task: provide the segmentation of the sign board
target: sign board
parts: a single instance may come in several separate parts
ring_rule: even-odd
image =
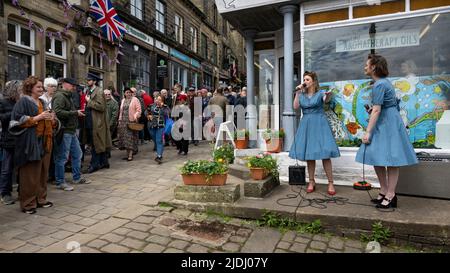
[[[286,2],[292,2],[289,0],[215,0],[216,5],[218,9],[219,13],[223,13],[252,8],[264,6],[269,5]]]
[[[167,53],[169,53],[169,47],[165,44],[157,40],[155,40],[155,47],[162,51],[163,51]]]
[[[189,63],[190,65],[191,59],[191,58],[180,52],[172,48],[170,50],[170,55],[186,63]]]
[[[127,30],[127,34],[136,38],[148,44],[153,46],[154,44],[154,39],[148,35],[134,28],[129,25],[124,23],[125,26]]]
[[[390,48],[400,48],[405,47],[416,46],[420,45],[420,30],[404,30],[402,31],[376,33],[373,38],[368,34],[348,36],[336,40],[336,52],[341,52],[358,51],[375,49]]]
[[[167,59],[162,57],[159,57],[159,54],[158,57],[157,62],[158,60],[157,67],[157,77],[160,78],[167,78],[168,76],[168,72]]]

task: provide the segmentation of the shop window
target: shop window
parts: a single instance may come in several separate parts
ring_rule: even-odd
[[[387,58],[390,74],[388,78],[396,88],[397,96],[400,102],[400,113],[407,129],[410,140],[416,148],[433,148],[436,124],[445,110],[449,109],[450,93],[450,37],[447,32],[450,24],[450,13],[444,13],[410,18],[308,31],[305,32],[305,70],[317,72],[323,89],[333,91],[334,95],[333,103],[326,107],[332,110],[331,116],[335,119],[332,126],[336,136],[340,139],[353,141],[361,138],[368,124],[368,115],[364,109],[364,104],[370,104],[371,93],[370,80],[365,76],[363,70],[369,53],[377,53]]]
[[[347,20],[349,17],[348,12],[348,8],[344,8],[346,9],[341,9],[329,11],[307,14],[305,16],[305,24],[308,25],[322,23],[337,21],[343,20]]]
[[[430,8],[438,7],[449,6],[450,4],[450,0],[410,0],[410,6],[411,10],[416,10]]]
[[[35,47],[35,32],[25,27],[15,23],[9,22],[8,25],[8,63],[7,80],[23,80],[29,76],[34,74],[34,58],[35,52],[33,51]],[[16,47],[21,49],[14,48]]]
[[[181,16],[177,15],[175,15],[175,40],[181,44],[183,44],[183,34],[184,28],[183,23],[183,19]]]
[[[197,38],[198,32],[197,28],[193,27],[190,27],[190,48],[192,51],[197,53]]]
[[[161,32],[164,33],[165,33],[165,7],[163,3],[161,1],[157,0],[156,1],[156,29]]]
[[[10,50],[8,52],[8,67],[7,80],[23,80],[30,76],[34,74],[34,57],[31,55],[21,53]]]
[[[353,17],[355,18],[359,18],[386,14],[390,14],[400,12],[404,12],[405,10],[405,0],[400,0],[396,1],[386,2],[379,4],[381,5],[371,5],[357,6],[353,7]]]
[[[140,20],[144,19],[143,18],[143,9],[142,0],[131,0],[130,3],[131,14]]]
[[[25,27],[18,24],[10,23],[8,23],[8,42],[11,44],[22,47],[30,49],[34,49],[34,30],[31,30]]]
[[[49,60],[46,60],[46,77],[52,77],[56,79],[65,77],[66,75],[66,64],[61,62]]]
[[[259,116],[259,129],[271,128],[275,128],[275,124],[274,124],[272,108],[269,106],[274,105],[274,96],[279,96],[274,94],[273,86],[273,82],[275,74],[275,60],[276,62],[275,53],[273,50],[268,50],[255,53],[255,78],[256,82],[255,89],[255,102],[258,110]]]

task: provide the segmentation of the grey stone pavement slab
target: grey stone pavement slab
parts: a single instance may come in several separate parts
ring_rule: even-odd
[[[99,171],[86,177],[93,183],[84,185],[75,185],[74,192],[66,192],[55,189],[54,185],[48,184],[48,200],[54,202],[55,206],[47,209],[39,209],[36,215],[27,215],[20,212],[18,203],[10,206],[0,205],[0,252],[30,253],[34,252],[51,253],[66,253],[77,251],[88,253],[140,253],[169,253],[272,252],[276,253],[291,252],[303,253],[316,252],[365,252],[365,245],[358,240],[323,234],[318,235],[302,234],[295,231],[283,231],[273,228],[261,228],[254,221],[204,213],[194,213],[190,210],[173,208],[157,202],[171,200],[175,186],[181,181],[178,169],[185,161],[210,158],[211,148],[210,143],[203,143],[198,147],[191,147],[189,156],[179,156],[173,147],[166,149],[164,156],[164,164],[158,165],[154,162],[153,143],[138,147],[140,151],[132,163],[120,159],[126,155],[122,151],[114,150],[110,159],[111,169]],[[382,248],[381,252],[410,252],[415,250],[392,246]],[[424,211],[424,217],[429,217],[437,212]],[[269,197],[270,206],[276,206],[274,200]],[[244,202],[255,202],[249,199]],[[67,173],[68,181],[71,176]]]

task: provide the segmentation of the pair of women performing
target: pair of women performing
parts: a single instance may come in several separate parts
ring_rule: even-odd
[[[370,54],[365,67],[365,74],[374,80],[372,95],[372,107],[368,126],[362,140],[362,144],[356,156],[356,162],[374,166],[381,187],[378,197],[370,201],[378,208],[397,208],[397,198],[395,194],[399,173],[399,167],[418,163],[414,150],[408,138],[407,132],[400,115],[394,88],[386,78],[389,74],[386,59],[380,55]],[[328,194],[334,196],[336,192],[333,182],[331,158],[340,157],[339,150],[324,112],[323,105],[331,99],[331,92],[325,92],[319,89],[318,76],[313,72],[305,72],[304,77],[304,84],[297,87],[294,102],[294,109],[301,109],[303,113],[296,136],[295,141],[290,150],[289,156],[294,159],[306,161],[309,175],[309,183],[307,193],[315,192],[315,168],[316,160],[321,160],[328,179]]]

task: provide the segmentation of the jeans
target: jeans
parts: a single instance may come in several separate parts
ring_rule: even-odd
[[[0,187],[0,190],[1,196],[10,195],[11,195],[12,189],[12,179],[14,164],[13,156],[14,154],[14,149],[3,149],[3,159],[1,163]]]
[[[163,138],[164,131],[164,127],[160,128],[150,128],[149,131],[153,141],[154,141],[156,146],[157,152],[158,157],[162,157],[164,149]]]
[[[59,185],[65,182],[64,176],[65,172],[65,165],[68,160],[69,153],[71,157],[72,173],[74,181],[80,180],[81,176],[81,159],[82,153],[79,142],[78,137],[74,134],[64,134],[63,140],[61,144],[59,144],[55,150],[55,172],[56,184]]]

